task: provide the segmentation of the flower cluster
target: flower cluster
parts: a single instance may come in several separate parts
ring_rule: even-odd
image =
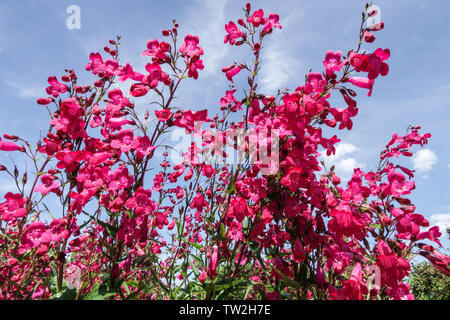
[[[262,62],[260,56],[263,41],[281,27],[278,14],[255,10],[248,3],[244,9],[244,17],[225,25],[225,44],[249,47],[251,62],[234,62],[222,68],[230,86],[219,100],[219,108],[183,109],[175,105],[177,91],[181,82],[197,79],[203,67],[203,52],[198,36],[188,34],[181,45],[177,44],[179,25],[174,19],[172,28],[161,31],[167,41],[149,40],[142,56],[146,59],[145,70],[136,71],[130,63],[121,64],[118,59],[120,36],[103,48],[108,58],[98,52],[90,54],[86,70],[95,78],[90,85],[81,85],[75,72],[69,69],[61,78],[48,77],[47,95],[36,101],[50,112],[49,128],[42,140],[33,145],[17,136],[5,134],[0,142],[0,151],[21,151],[36,168],[32,180],[26,170],[0,165],[0,173],[10,174],[18,190],[4,194],[0,207],[0,299],[52,299],[61,297],[77,299],[282,299],[414,299],[405,280],[410,270],[410,260],[413,255],[422,255],[444,274],[450,275],[449,257],[439,252],[441,232],[421,215],[408,197],[415,188],[414,172],[396,163],[398,156],[412,157],[414,146],[424,146],[432,135],[419,132],[421,127],[410,127],[404,136],[394,134],[380,155],[378,168],[369,172],[356,167],[347,184],[320,159],[321,154],[334,155],[339,138],[325,134],[331,128],[351,130],[358,113],[355,86],[373,91],[375,80],[388,75],[389,48],[362,52],[361,43],[374,43],[373,32],[383,29],[383,24],[360,29],[359,46],[353,51],[326,51],[322,70],[308,73],[293,91],[281,91],[275,96],[261,92],[257,83]],[[203,140],[187,144],[180,162],[169,157],[170,146],[165,138],[175,127]],[[243,156],[238,164],[207,161],[208,156],[218,159],[227,158],[226,144]],[[239,91],[232,79],[239,74],[248,76],[248,88]],[[145,95],[155,101],[146,104],[144,114],[139,103]],[[259,154],[259,148],[277,151],[277,157]],[[335,94],[342,98],[342,106],[333,106],[331,98]],[[373,14],[365,9],[361,26]],[[122,82],[127,82],[129,90],[120,90]],[[239,132],[248,133],[242,140]]]

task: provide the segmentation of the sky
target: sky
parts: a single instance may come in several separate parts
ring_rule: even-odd
[[[227,80],[219,69],[246,57],[242,49],[223,44],[224,24],[241,16],[245,1],[207,0],[162,1],[144,0],[126,1],[2,0],[0,4],[0,133],[17,134],[32,141],[48,128],[48,113],[34,102],[45,95],[46,79],[51,75],[61,76],[66,68],[73,68],[81,79],[92,79],[84,70],[90,52],[101,52],[108,40],[118,35],[122,35],[121,62],[130,62],[139,72],[148,61],[141,56],[147,41],[156,38],[161,39],[161,30],[171,26],[172,19],[176,18],[180,25],[180,36],[190,33],[198,35],[205,52],[204,60],[205,70],[200,71],[199,79],[187,81],[179,94],[178,105],[197,110],[208,108],[212,113],[218,111],[218,101],[228,87]],[[379,152],[394,133],[404,133],[408,125],[421,125],[424,131],[433,134],[429,143],[413,157],[400,162],[416,170],[416,189],[410,197],[420,213],[439,226],[450,225],[450,189],[447,184],[450,177],[450,84],[447,73],[450,68],[450,26],[447,22],[450,1],[442,0],[380,0],[372,2],[379,7],[380,18],[385,24],[385,29],[376,33],[377,39],[374,44],[364,44],[364,50],[372,51],[379,47],[391,49],[389,76],[377,79],[372,95],[369,99],[363,90],[357,90],[359,113],[354,122],[353,130],[336,132],[341,140],[336,155],[331,159],[341,177],[348,178],[356,165],[368,171],[377,165]],[[277,88],[294,88],[304,83],[304,75],[310,71],[319,72],[323,70],[322,61],[327,50],[346,52],[356,46],[361,14],[366,1],[348,0],[325,0],[317,1],[295,0],[265,0],[252,2],[254,8],[263,8],[265,13],[278,12],[283,29],[275,31],[262,49],[263,70],[260,76],[260,89],[266,94],[275,95]],[[73,4],[80,9],[80,28],[69,29],[66,22],[73,12],[67,10]],[[0,176],[0,195],[10,190],[11,185],[4,176]],[[9,155],[19,162],[19,157],[2,153],[0,163],[10,164]],[[342,107],[342,100],[336,99],[334,107]]]

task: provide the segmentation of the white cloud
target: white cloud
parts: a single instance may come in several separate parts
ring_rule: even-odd
[[[276,94],[276,90],[281,89],[287,85],[288,80],[293,78],[293,73],[295,69],[295,65],[298,64],[298,60],[294,59],[289,52],[287,52],[286,47],[280,42],[275,40],[263,49],[262,58],[262,65],[263,65],[260,82],[262,92],[270,94]]]
[[[433,225],[437,225],[440,229],[441,232],[444,231],[443,234],[447,228],[450,228],[450,213],[438,213],[430,216],[430,219]]]
[[[328,156],[323,156],[324,159],[327,166],[335,165],[335,172],[344,180],[350,179],[353,173],[355,168],[364,168],[366,164],[358,162],[356,158],[350,155],[361,150],[353,144],[341,142],[336,145],[336,151],[334,155]]]
[[[336,147],[336,151],[334,155],[329,155],[331,156],[327,157],[329,160],[334,161],[346,156],[347,155],[355,152],[360,150],[355,145],[343,142],[339,143],[338,143]]]
[[[282,89],[288,85],[290,80],[301,81],[302,79],[298,73],[302,64],[301,57],[296,49],[300,41],[298,32],[293,28],[298,28],[298,20],[302,18],[305,13],[299,8],[291,9],[292,10],[285,12],[278,12],[280,15],[280,22],[282,25],[282,30],[276,29],[272,32],[276,35],[269,36],[267,40],[268,44],[264,45],[261,56],[262,63],[261,76],[259,82],[261,86],[261,91],[266,94],[276,94],[276,90]],[[290,28],[291,22],[293,24]]]
[[[200,45],[204,50],[204,55],[202,58],[205,68],[201,72],[202,76],[215,76],[225,62],[221,60],[228,56],[229,47],[223,43],[223,36],[225,36],[225,31],[224,27],[226,23],[225,14],[225,9],[228,1],[224,0],[212,0],[206,1],[196,0],[194,5],[190,3],[187,12],[186,20],[187,24],[182,26],[184,30],[188,30],[192,34],[198,35],[200,40]]]
[[[412,160],[414,169],[421,173],[425,173],[431,170],[433,166],[437,163],[438,159],[438,158],[434,152],[428,149],[422,149],[417,152],[417,153],[413,158]]]
[[[36,99],[41,96],[44,95],[44,88],[39,86],[26,84],[28,83],[27,82],[19,83],[18,81],[9,79],[3,81],[4,83],[5,84],[11,88],[13,93],[18,96],[22,98],[36,98]]]

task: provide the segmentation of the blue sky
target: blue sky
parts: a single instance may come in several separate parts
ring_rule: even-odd
[[[90,52],[100,52],[108,40],[120,34],[122,38],[121,62],[129,61],[141,71],[147,61],[140,55],[149,39],[160,38],[161,30],[170,26],[173,18],[179,21],[181,36],[190,33],[200,35],[200,45],[205,49],[204,63],[206,67],[200,74],[198,81],[188,81],[179,96],[178,104],[196,109],[208,108],[212,113],[218,110],[217,102],[229,85],[220,68],[244,57],[244,51],[223,44],[224,24],[239,17],[244,1],[211,0],[205,1],[125,1],[5,0],[0,3],[0,109],[0,132],[18,134],[33,141],[38,133],[46,131],[48,121],[46,111],[35,103],[37,97],[43,96],[48,75],[62,75],[65,68],[74,68],[81,79],[92,79],[84,70]],[[377,79],[372,97],[367,98],[364,91],[358,91],[359,112],[352,131],[339,131],[342,142],[334,161],[343,177],[348,176],[355,164],[367,169],[375,168],[379,152],[394,132],[403,133],[408,125],[420,125],[433,135],[430,142],[416,158],[404,161],[409,167],[417,169],[416,188],[412,196],[418,212],[424,214],[433,224],[450,224],[450,189],[447,184],[450,177],[450,127],[448,120],[450,113],[450,84],[447,73],[450,68],[450,25],[446,22],[450,6],[450,1],[382,0],[372,2],[378,6],[386,29],[376,33],[377,39],[374,44],[364,46],[369,51],[381,47],[391,49],[389,76]],[[294,88],[303,83],[304,75],[311,69],[316,72],[323,71],[322,63],[326,50],[348,50],[355,47],[361,14],[365,1],[349,0],[334,1],[330,0],[314,1],[288,0],[278,1],[253,1],[253,7],[263,8],[266,13],[278,12],[283,29],[268,39],[263,56],[263,72],[259,81],[266,94],[275,94],[277,87]],[[78,5],[81,10],[81,28],[71,30],[66,27],[68,5]],[[0,175],[0,194],[10,187]],[[9,160],[2,153],[0,163],[9,164]],[[338,108],[343,100],[336,99]]]

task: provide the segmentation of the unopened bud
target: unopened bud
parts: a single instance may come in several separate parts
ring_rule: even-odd
[[[369,17],[372,17],[378,14],[378,12],[375,8],[374,10],[370,11],[368,14]]]
[[[382,22],[375,24],[368,27],[367,30],[374,31],[378,31],[383,29],[384,27],[384,23]]]
[[[19,138],[19,137],[15,135],[5,134],[3,136],[5,139],[17,141]]]

